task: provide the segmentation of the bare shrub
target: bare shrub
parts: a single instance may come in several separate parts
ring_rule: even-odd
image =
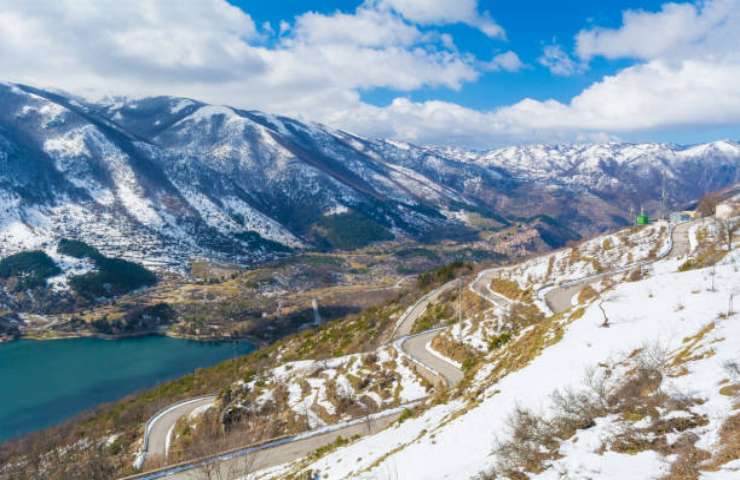
[[[528,478],[525,472],[538,473],[544,470],[544,462],[554,456],[559,444],[554,437],[550,425],[540,416],[528,409],[517,407],[511,416],[507,420],[508,440],[498,442],[494,450],[499,459],[496,469],[504,476],[512,479]]]
[[[595,425],[595,419],[606,414],[606,410],[594,395],[587,391],[577,391],[569,389],[555,391],[551,396],[552,404],[556,414],[549,423],[552,434],[562,441],[573,436],[577,430],[589,428]]]
[[[710,457],[710,454],[704,450],[697,448],[695,444],[699,440],[698,436],[692,433],[683,433],[671,447],[672,453],[676,453],[677,457],[672,463],[668,474],[662,480],[698,480],[700,476],[700,463]]]
[[[498,461],[492,470],[480,475],[481,479],[498,478],[525,479],[531,473],[538,473],[548,468],[548,464],[560,457],[560,444],[582,430],[595,426],[597,419],[612,414],[623,419],[617,432],[604,444],[603,449],[632,454],[647,450],[657,451],[665,455],[677,454],[672,470],[673,478],[682,480],[697,478],[691,476],[708,454],[696,448],[688,431],[708,424],[708,417],[691,412],[691,408],[701,401],[680,392],[667,393],[661,388],[664,376],[668,373],[670,357],[666,348],[659,344],[645,345],[627,358],[631,367],[624,379],[619,382],[611,378],[611,369],[589,369],[583,382],[583,388],[556,390],[551,396],[552,414],[547,418],[523,408],[517,408],[508,419],[506,440],[497,442],[494,452]],[[661,418],[661,411],[683,410],[685,414]],[[668,441],[669,434],[688,432],[671,445]],[[648,421],[636,423],[644,418]]]

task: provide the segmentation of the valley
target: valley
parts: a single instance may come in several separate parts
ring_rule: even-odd
[[[211,366],[232,344],[215,343],[211,354],[176,367],[156,379],[148,374],[164,364],[154,361],[125,387],[17,432],[52,426],[0,445],[0,478],[102,478],[156,478],[171,473],[187,479],[259,471],[261,478],[309,478],[317,472],[332,478],[371,478],[396,455],[423,472],[411,450],[435,436],[477,414],[503,385],[553,350],[579,320],[601,314],[600,329],[616,323],[604,303],[619,303],[609,293],[626,285],[719,267],[726,282],[733,279],[735,224],[714,219],[716,205],[735,201],[740,173],[740,146],[731,140],[692,146],[657,144],[537,145],[477,151],[365,138],[294,119],[170,97],[89,101],[18,84],[2,84],[0,92],[0,167],[0,337],[4,341],[64,340],[68,342],[228,342],[239,340],[253,352]],[[491,464],[470,444],[476,467],[493,472],[546,471],[558,457],[554,452],[532,464]],[[357,470],[337,463],[357,447]],[[676,213],[683,223],[656,219],[689,207],[697,213]],[[372,442],[391,431],[404,432],[380,446]],[[454,465],[454,470],[473,476],[470,465]],[[609,406],[598,418],[625,412]],[[555,449],[552,439],[534,449]],[[596,339],[599,333],[579,326]]]
[[[277,341],[261,351],[215,370],[197,373],[221,381],[201,380],[195,384],[227,386],[200,407],[170,420],[165,436],[157,436],[157,452],[165,440],[167,461],[154,455],[145,459],[146,470],[168,462],[177,466],[130,477],[147,479],[178,471],[174,478],[234,478],[259,471],[259,478],[285,478],[317,470],[334,478],[354,478],[361,472],[345,469],[332,458],[343,458],[354,449],[375,452],[357,468],[384,469],[388,458],[414,451],[414,444],[435,445],[426,441],[429,428],[443,436],[448,424],[463,426],[513,377],[539,363],[539,356],[555,355],[570,329],[597,329],[583,338],[597,339],[599,330],[628,333],[630,314],[616,315],[610,309],[630,309],[630,304],[622,304],[618,292],[632,284],[652,300],[661,284],[672,285],[674,275],[688,275],[695,281],[707,282],[706,272],[720,272],[708,294],[694,289],[699,297],[737,285],[734,251],[723,242],[728,224],[707,219],[676,225],[661,223],[618,231],[542,256],[534,256],[509,266],[484,269],[461,266],[449,278],[442,268],[425,284],[426,294],[414,293],[358,315],[332,321],[318,327]],[[135,439],[146,419],[141,417],[138,427],[125,434],[133,442],[124,458],[131,459],[141,441]],[[724,251],[711,259],[717,266],[695,266],[698,258],[707,258],[707,251]],[[225,451],[205,463],[177,463],[214,452]],[[189,388],[184,401],[196,394],[216,393],[218,389]],[[720,360],[734,349],[715,340],[713,348],[723,348]],[[425,325],[419,336],[406,337],[418,325]],[[234,383],[224,382],[223,374],[242,378]],[[377,436],[386,440],[367,449]],[[644,308],[633,298],[635,312]],[[408,468],[424,468],[418,463],[410,463]],[[709,404],[716,410],[718,400],[712,399]],[[226,434],[214,427],[225,424]]]
[[[404,278],[453,261],[502,262],[553,249],[628,224],[640,208],[667,215],[667,209],[685,208],[709,191],[718,190],[740,180],[740,146],[728,140],[690,147],[662,144],[536,145],[478,151],[415,145],[391,140],[370,139],[292,119],[172,97],[130,99],[122,97],[93,102],[20,84],[0,84],[0,260],[9,266],[0,270],[0,339],[90,336],[112,338],[158,333],[193,339],[250,338],[254,341],[270,341],[313,322],[314,300],[324,318],[335,318],[390,299]],[[62,241],[80,250],[65,253]]]
[[[265,2],[242,0],[0,0],[0,401],[0,480],[740,480],[740,52],[740,0],[569,2],[502,0],[316,0]]]

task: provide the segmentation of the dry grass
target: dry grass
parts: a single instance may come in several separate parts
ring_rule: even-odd
[[[727,385],[722,387],[718,392],[722,395],[734,397],[736,396],[740,396],[740,384],[730,384],[732,385]]]
[[[477,352],[465,344],[454,340],[445,334],[441,334],[434,337],[431,343],[431,347],[438,352],[446,357],[450,358],[462,365],[464,370],[471,368],[477,361],[478,357]]]
[[[521,289],[516,281],[500,278],[494,278],[491,282],[490,286],[493,291],[509,299],[519,301],[531,301],[533,293],[531,289],[523,290]]]
[[[683,433],[671,447],[669,452],[678,456],[671,464],[668,475],[663,476],[661,480],[698,480],[700,477],[700,464],[711,456],[708,451],[695,447],[699,437],[692,433]]]
[[[578,301],[580,304],[584,304],[593,299],[598,297],[598,293],[591,285],[587,285],[582,289],[581,289],[578,295]]]
[[[601,273],[605,271],[604,267],[598,259],[599,258],[588,256],[584,256],[580,259],[587,263],[591,264],[592,268],[595,273]]]
[[[630,282],[634,282],[639,281],[645,278],[645,272],[644,274],[642,267],[638,267],[632,270],[631,270],[627,276],[626,280]]]
[[[678,271],[682,272],[695,269],[699,269],[711,266],[722,260],[728,251],[721,249],[718,245],[712,244],[707,245],[702,245],[697,253],[679,266]]]
[[[678,366],[702,358],[708,354],[706,352],[702,354],[697,352],[701,346],[701,342],[704,337],[715,328],[715,323],[711,322],[703,327],[694,335],[683,339],[684,347],[675,354],[672,362],[672,366]]]
[[[706,466],[706,470],[717,470],[721,466],[729,462],[740,459],[740,414],[736,414],[731,416],[725,421],[720,429],[720,439],[718,448]]]

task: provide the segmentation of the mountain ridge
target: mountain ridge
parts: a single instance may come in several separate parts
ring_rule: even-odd
[[[418,146],[393,140],[370,139],[324,126],[260,112],[206,104],[196,100],[164,96],[141,99],[114,98],[96,103],[39,88],[0,83],[0,167],[0,197],[5,208],[0,207],[0,256],[47,245],[61,238],[79,238],[112,255],[147,261],[156,266],[177,266],[196,256],[249,264],[283,254],[285,249],[333,249],[392,238],[425,241],[446,238],[472,238],[481,229],[472,218],[482,218],[490,225],[504,226],[545,214],[561,227],[585,236],[628,223],[627,209],[658,209],[662,181],[667,184],[669,205],[680,206],[740,179],[740,146],[731,140],[686,147],[657,144],[535,145],[478,151],[447,147]],[[342,240],[349,235],[356,239],[351,244]],[[359,227],[367,236],[355,235]]]

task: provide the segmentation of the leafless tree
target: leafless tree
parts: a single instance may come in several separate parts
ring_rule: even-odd
[[[368,434],[372,433],[373,425],[373,419],[369,407],[363,403],[361,403],[362,407],[364,411],[364,414],[363,418],[367,431]]]
[[[603,305],[604,301],[600,301],[598,305],[602,313],[603,317],[603,321],[601,325],[600,326],[605,328],[609,327],[609,320]]]
[[[727,316],[729,317],[733,315],[734,315],[734,311],[733,304],[734,298],[737,293],[738,292],[734,290],[730,292],[728,300],[728,309]]]

